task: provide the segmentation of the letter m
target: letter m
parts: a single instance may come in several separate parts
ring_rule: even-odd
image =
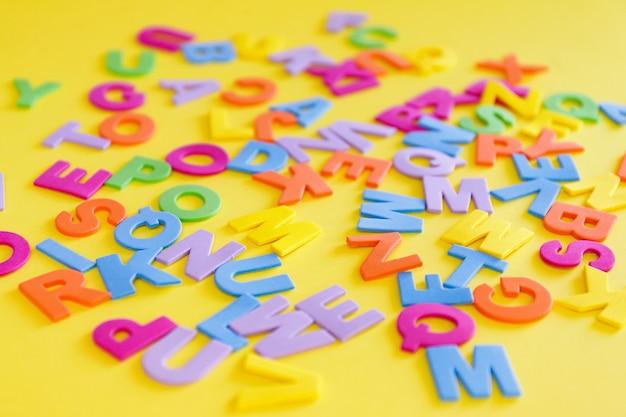
[[[442,346],[427,348],[426,353],[429,364],[441,401],[458,401],[460,398],[459,379],[470,395],[475,398],[491,398],[492,390],[491,375],[494,379],[505,397],[519,397],[522,393],[519,383],[503,346],[499,345],[476,345],[473,354],[474,368],[470,365],[462,355],[459,348],[454,345]]]

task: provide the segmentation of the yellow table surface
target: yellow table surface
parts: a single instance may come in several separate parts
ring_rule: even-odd
[[[7,0],[0,2],[0,43],[2,50],[0,97],[0,170],[5,176],[6,209],[0,213],[0,230],[21,234],[33,248],[29,262],[15,273],[0,278],[0,372],[2,376],[0,416],[224,416],[240,414],[233,409],[234,398],[244,389],[277,385],[243,370],[243,359],[263,336],[252,337],[247,348],[234,353],[202,381],[183,387],[166,386],[149,378],[141,367],[142,352],[121,363],[92,343],[94,327],[112,318],[127,318],[144,323],[163,315],[190,329],[234,300],[216,287],[212,277],[198,284],[184,275],[184,260],[163,268],[183,279],[181,286],[157,288],[137,279],[137,295],[90,308],[68,303],[73,315],[54,324],[17,290],[20,283],[63,266],[35,249],[35,245],[50,237],[91,259],[117,252],[127,261],[133,252],[118,246],[107,223],[95,236],[74,239],[57,232],[53,221],[61,210],[73,211],[82,199],[34,186],[33,181],[58,159],[93,173],[99,168],[116,172],[136,155],[162,160],[174,148],[197,142],[215,143],[235,157],[247,140],[213,140],[207,118],[212,107],[228,110],[233,126],[251,126],[255,117],[272,105],[319,96],[330,98],[334,107],[311,127],[277,127],[277,134],[316,138],[316,130],[340,119],[371,122],[378,113],[439,85],[457,93],[480,78],[499,74],[474,68],[476,62],[516,53],[522,63],[549,65],[549,72],[524,78],[524,84],[542,90],[545,97],[562,92],[579,92],[600,101],[626,102],[623,1],[383,1],[190,1],[84,2],[64,0],[44,2]],[[509,415],[623,415],[623,385],[625,333],[595,320],[599,310],[578,314],[557,305],[543,321],[521,325],[506,324],[487,319],[472,306],[459,306],[477,321],[477,335],[460,349],[468,358],[476,345],[503,344],[523,389],[521,398],[504,398],[496,386],[490,399],[473,399],[463,390],[460,402],[440,402],[423,348],[414,354],[403,352],[395,321],[402,310],[396,277],[365,282],[358,271],[370,248],[348,248],[345,236],[367,234],[356,229],[366,178],[346,179],[344,170],[326,179],[335,194],[319,199],[308,194],[294,207],[298,220],[310,220],[322,227],[322,235],[284,258],[276,273],[289,273],[297,288],[284,294],[293,304],[337,283],[365,310],[377,308],[387,316],[384,322],[349,341],[280,359],[282,363],[321,375],[324,387],[319,401],[262,410],[248,415],[309,416]],[[390,71],[378,88],[334,98],[319,78],[306,74],[294,77],[267,60],[237,60],[224,64],[191,65],[180,53],[157,52],[157,68],[148,75],[126,79],[147,95],[146,104],[136,111],[153,117],[158,129],[155,137],[143,144],[127,147],[114,145],[104,152],[65,142],[54,150],[41,144],[46,137],[71,119],[82,123],[81,132],[97,134],[99,124],[112,113],[92,106],[86,95],[95,85],[120,78],[106,71],[105,55],[118,48],[131,58],[146,48],[136,41],[136,33],[150,25],[166,25],[195,33],[197,41],[226,40],[241,32],[284,38],[285,49],[312,44],[340,62],[361,51],[347,40],[350,29],[334,35],[323,30],[328,14],[334,10],[369,12],[368,25],[384,25],[398,30],[398,38],[387,43],[386,49],[403,55],[428,46],[448,47],[457,53],[458,63],[450,70],[424,77],[413,71]],[[183,223],[183,237],[201,228],[216,233],[216,249],[230,241],[239,241],[249,248],[239,259],[270,253],[270,246],[258,246],[226,225],[232,219],[275,206],[281,191],[252,180],[248,174],[229,170],[218,175],[198,178],[174,172],[166,181],[150,184],[134,182],[122,191],[104,186],[94,197],[115,199],[125,206],[130,216],[146,205],[158,209],[158,196],[175,185],[197,183],[215,190],[223,199],[219,214],[201,223]],[[565,245],[574,239],[545,231],[542,221],[527,213],[531,196],[506,203],[493,199],[495,216],[535,231],[534,239],[506,259],[511,263],[505,274],[483,269],[470,285],[497,284],[500,276],[532,278],[548,288],[555,299],[585,292],[583,265],[565,270],[544,265],[538,253],[542,243],[559,238]],[[172,92],[158,87],[161,79],[214,79],[232,91],[236,78],[258,76],[275,79],[279,90],[272,102],[242,109],[225,104],[217,93],[177,107],[171,103]],[[413,270],[420,283],[428,272],[448,277],[460,262],[446,254],[450,246],[439,237],[462,217],[445,209],[443,214],[419,213],[426,223],[422,234],[406,234],[392,258],[418,253],[424,265]],[[602,115],[598,124],[589,123],[568,138],[587,147],[574,157],[582,178],[616,171],[626,148],[624,130]],[[491,190],[520,182],[511,159],[499,158],[493,169],[475,165],[476,144],[465,145],[461,155],[469,164],[448,176],[455,186],[465,177],[486,177]],[[622,257],[626,233],[622,210],[615,211],[619,218],[606,243],[618,257],[608,285],[615,291],[626,285],[626,266]],[[63,87],[38,101],[31,109],[18,108],[14,78],[26,78],[35,86],[51,81],[61,82]],[[379,189],[424,198],[422,180],[405,177],[393,168]],[[401,131],[388,139],[372,138],[375,147],[368,156],[389,159],[403,147]],[[173,367],[182,364],[209,341],[201,334],[173,360]],[[331,153],[311,150],[313,168],[319,171]],[[89,288],[106,289],[96,269],[86,273]],[[582,206],[586,197],[561,194],[558,201]],[[474,105],[456,109],[451,123],[474,112]],[[529,119],[519,116],[517,124],[505,132],[514,136]],[[449,324],[430,319],[435,330],[449,330]],[[10,256],[9,248],[1,246],[3,258]],[[584,265],[595,258],[586,254]]]

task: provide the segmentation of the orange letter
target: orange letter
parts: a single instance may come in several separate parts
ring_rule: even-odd
[[[316,172],[306,163],[289,166],[290,171],[293,175],[292,179],[274,171],[267,171],[255,174],[251,178],[261,182],[284,190],[278,202],[278,205],[290,205],[298,203],[302,200],[305,191],[309,191],[314,197],[322,197],[331,195],[333,191],[320,175]]]
[[[487,284],[483,284],[477,287],[474,291],[474,304],[477,310],[487,317],[496,320],[509,323],[526,323],[538,320],[546,316],[550,311],[552,307],[552,298],[548,290],[535,281],[530,279],[521,277],[517,278],[507,278],[501,277],[500,281],[503,294],[507,297],[516,298],[521,292],[529,295],[533,297],[534,301],[528,305],[507,307],[498,305],[493,302],[491,298],[495,292],[494,289]]]
[[[334,153],[330,160],[324,166],[321,171],[322,175],[329,176],[333,175],[344,165],[351,165],[345,176],[350,179],[356,179],[362,174],[365,169],[371,169],[371,173],[366,181],[366,186],[377,188],[385,177],[392,166],[392,162],[373,158],[370,158],[338,151]]]
[[[66,300],[73,301],[88,307],[92,307],[102,303],[110,299],[111,295],[109,292],[86,288],[84,287],[86,280],[82,273],[74,270],[58,270],[47,273],[24,282],[19,285],[19,290],[45,314],[53,321],[58,321],[67,317],[71,314],[71,310],[63,304],[62,300]],[[47,289],[60,285],[62,287],[49,290]]]
[[[277,89],[275,83],[267,79],[250,77],[251,78],[242,78],[235,81],[238,86],[245,87],[256,87],[261,89],[261,91],[255,95],[249,96],[243,96],[230,91],[226,91],[221,94],[222,99],[232,104],[244,106],[260,104],[270,100],[275,96]]]
[[[380,278],[392,274],[405,271],[409,269],[421,266],[422,262],[420,258],[417,254],[407,256],[402,258],[386,261],[387,258],[396,247],[401,243],[402,238],[399,232],[391,232],[389,233],[359,236],[347,236],[347,242],[350,247],[355,247],[374,246],[374,248],[366,259],[361,265],[360,270],[363,279],[367,281]]]
[[[83,237],[91,235],[99,231],[100,223],[94,212],[98,211],[108,211],[109,214],[107,220],[111,225],[116,226],[126,218],[126,212],[124,206],[114,200],[108,199],[94,199],[82,203],[76,207],[76,216],[80,222],[75,223],[72,214],[66,211],[61,212],[56,218],[55,222],[58,231],[67,236],[79,237]]]
[[[509,156],[515,153],[522,152],[523,146],[522,142],[515,138],[501,135],[487,134],[478,134],[476,138],[477,142],[476,164],[486,166],[492,166],[495,164],[496,156]]]
[[[600,242],[605,240],[617,219],[616,215],[589,208],[572,205],[564,203],[556,202],[550,209],[544,218],[544,227],[551,232],[564,235],[572,235],[577,239],[582,239],[596,241]],[[561,220],[564,218],[570,219],[568,221]]]

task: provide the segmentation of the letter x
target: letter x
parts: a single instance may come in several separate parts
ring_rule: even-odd
[[[501,62],[488,60],[479,62],[475,65],[479,68],[495,70],[503,72],[505,76],[506,81],[514,84],[522,81],[523,74],[534,74],[548,70],[548,66],[536,65],[523,65],[519,64],[516,55],[512,54],[504,57]]]

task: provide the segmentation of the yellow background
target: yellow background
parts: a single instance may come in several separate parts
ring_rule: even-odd
[[[144,323],[164,314],[182,326],[193,327],[232,301],[215,286],[211,277],[199,284],[183,275],[184,260],[164,269],[183,278],[182,286],[158,289],[136,280],[137,295],[89,309],[71,304],[72,317],[53,324],[17,290],[19,283],[62,267],[33,248],[49,236],[91,259],[117,252],[126,261],[132,253],[114,244],[112,227],[105,224],[97,235],[80,239],[65,237],[54,228],[54,219],[61,210],[72,211],[82,200],[62,193],[34,187],[31,183],[59,158],[93,173],[100,168],[116,172],[136,154],[162,160],[170,150],[191,143],[212,141],[207,116],[212,106],[227,108],[234,126],[249,126],[266,105],[242,109],[227,105],[215,94],[176,108],[171,102],[171,92],[157,86],[161,79],[215,78],[228,90],[239,76],[264,76],[276,80],[280,91],[270,104],[284,103],[321,95],[333,99],[334,108],[310,128],[279,128],[277,134],[314,137],[316,130],[340,119],[368,121],[388,107],[398,105],[432,87],[444,86],[458,93],[475,80],[491,74],[474,68],[475,62],[516,52],[521,62],[550,65],[550,72],[525,79],[525,83],[542,90],[545,95],[569,91],[584,93],[598,101],[626,102],[624,2],[620,1],[340,1],[136,1],[0,1],[0,60],[0,170],[6,177],[6,210],[0,213],[0,229],[21,234],[33,247],[30,262],[16,273],[0,278],[0,416],[218,416],[235,414],[232,400],[243,389],[274,384],[242,370],[243,357],[261,337],[254,337],[247,348],[232,355],[200,382],[184,387],[169,387],[152,380],[142,370],[140,353],[121,363],[93,344],[90,333],[100,323],[120,316]],[[355,229],[366,179],[347,180],[343,171],[327,179],[335,195],[317,200],[308,195],[295,208],[299,220],[312,220],[322,227],[323,235],[286,257],[277,272],[290,274],[297,288],[284,295],[294,303],[337,283],[365,310],[379,308],[388,318],[370,331],[344,343],[281,359],[285,363],[321,374],[325,386],[319,402],[261,411],[257,415],[287,416],[377,416],[448,415],[481,416],[505,413],[510,416],[624,414],[625,333],[595,321],[597,311],[580,315],[556,306],[547,318],[531,325],[508,325],[486,319],[471,306],[462,307],[477,320],[477,335],[461,349],[467,357],[478,344],[504,344],[523,388],[522,398],[504,399],[497,388],[490,400],[471,399],[463,389],[461,402],[447,404],[438,399],[423,349],[413,355],[401,351],[395,320],[402,309],[395,277],[366,282],[361,279],[358,268],[370,249],[349,249],[345,236],[362,234]],[[130,58],[144,49],[134,38],[143,27],[162,24],[194,32],[198,41],[225,40],[240,32],[283,37],[287,48],[313,44],[340,62],[360,51],[348,42],[348,32],[329,34],[324,31],[325,18],[332,9],[369,12],[368,24],[393,26],[400,34],[386,49],[404,54],[426,46],[447,46],[458,54],[458,64],[451,70],[427,77],[411,72],[388,74],[378,88],[334,99],[317,76],[290,77],[281,66],[264,61],[239,60],[226,64],[191,65],[180,53],[157,52],[157,68],[149,75],[129,80],[148,95],[146,104],[137,111],[151,116],[157,124],[157,135],[145,144],[99,151],[67,143],[50,150],[41,141],[69,120],[80,121],[82,132],[96,134],[99,123],[111,113],[92,106],[86,96],[93,86],[116,78],[105,67],[106,52],[120,48]],[[159,194],[176,185],[196,182],[216,190],[222,198],[222,210],[208,221],[183,225],[183,237],[202,227],[216,234],[216,249],[235,239],[249,248],[239,259],[269,253],[269,246],[258,247],[226,226],[229,220],[276,205],[280,190],[253,181],[247,174],[229,171],[211,177],[197,178],[175,173],[164,182],[153,184],[133,183],[121,192],[106,186],[95,195],[119,200],[131,215],[147,205],[157,208]],[[494,200],[495,215],[536,231],[533,240],[507,259],[511,264],[503,276],[525,276],[543,283],[556,299],[584,292],[583,266],[561,271],[544,265],[537,254],[542,243],[559,238],[565,245],[573,239],[548,233],[540,220],[526,213],[531,197],[504,203]],[[425,264],[413,272],[421,280],[426,273],[439,273],[445,280],[460,262],[446,255],[449,245],[438,237],[463,216],[446,212],[417,215],[425,220],[424,234],[406,235],[393,257],[418,253]],[[583,179],[616,169],[626,148],[624,130],[603,118],[569,137],[588,149],[574,157]],[[475,144],[465,147],[462,155],[470,164],[449,176],[455,186],[464,177],[487,176],[491,190],[519,182],[512,161],[501,157],[493,169],[474,167]],[[13,78],[27,78],[35,87],[47,81],[60,81],[63,86],[28,109],[17,109]],[[626,267],[622,255],[626,227],[621,217],[605,243],[614,250],[618,260],[609,277],[612,290],[626,286]],[[421,180],[406,178],[393,169],[379,189],[423,198]],[[387,139],[376,139],[371,156],[389,159],[403,147],[401,133]],[[175,359],[181,364],[209,340],[201,335]],[[485,269],[470,284],[497,284],[500,274]],[[243,139],[218,142],[233,157],[245,145]],[[311,150],[313,168],[319,170],[331,153]],[[104,289],[97,271],[86,273],[89,287]],[[560,195],[559,201],[582,205],[585,198]],[[455,111],[453,121],[474,111],[470,106]],[[529,121],[520,117],[511,134]],[[432,322],[435,328],[444,329],[446,324]]]

